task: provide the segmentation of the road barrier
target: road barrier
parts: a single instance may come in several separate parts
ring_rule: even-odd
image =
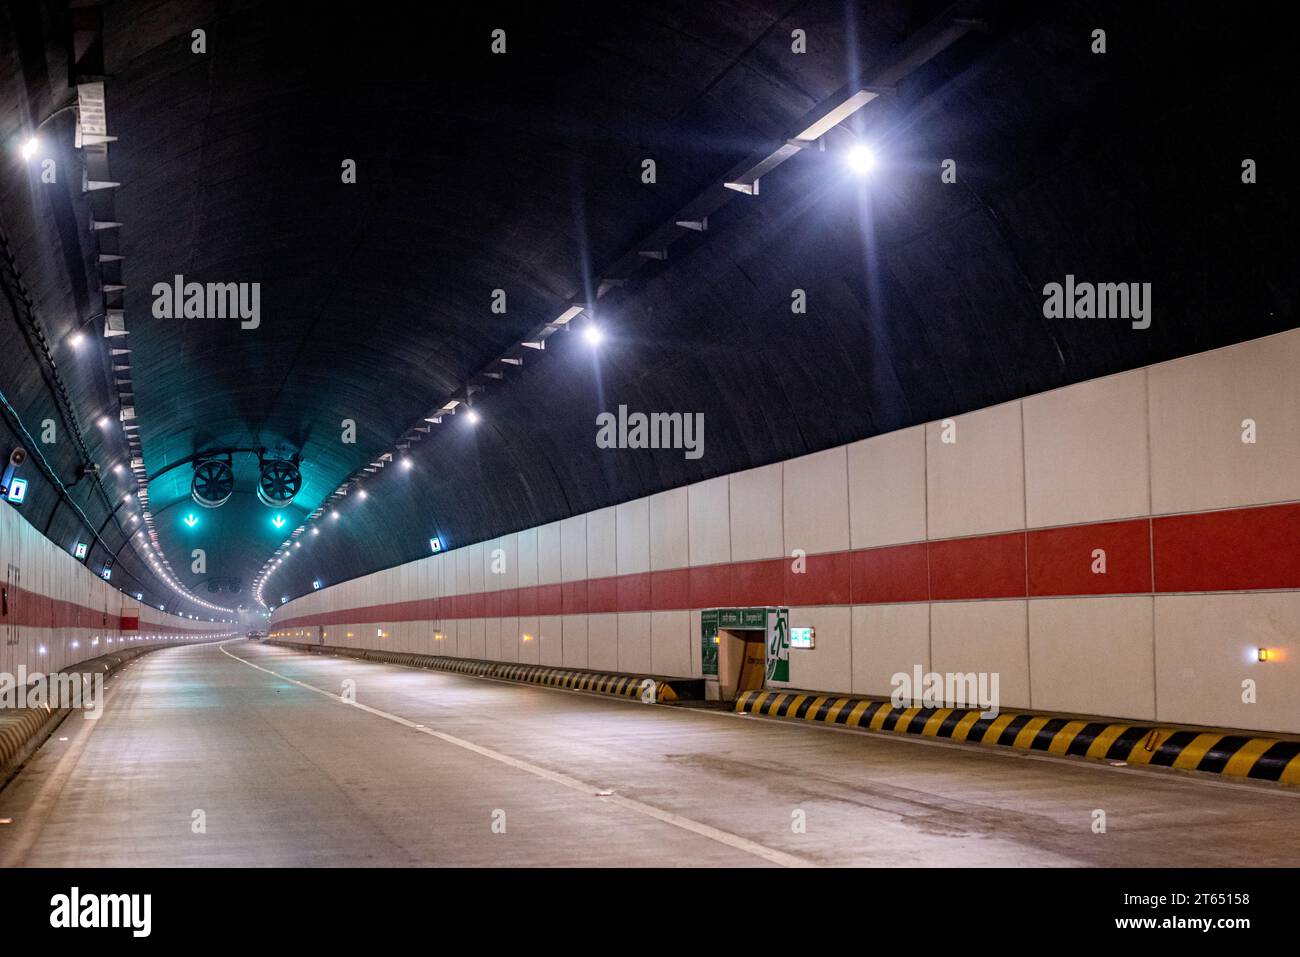
[[[1262,736],[1207,728],[1185,728],[1007,711],[986,719],[978,709],[953,708],[897,707],[889,700],[789,691],[750,691],[740,694],[735,704],[735,711],[882,732],[905,733],[960,742],[1004,746],[1052,754],[1204,772],[1300,786],[1300,739]]]
[[[315,645],[272,639],[267,644],[316,653],[346,656],[365,660],[496,679],[626,698],[640,698],[662,703],[703,699],[703,679],[671,678],[493,661],[348,647]],[[653,698],[648,692],[653,687]]]

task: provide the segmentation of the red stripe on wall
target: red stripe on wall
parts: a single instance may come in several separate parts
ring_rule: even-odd
[[[1150,521],[1144,519],[1031,531],[1028,535],[1029,594],[1034,596],[1150,593],[1151,587]],[[1101,567],[1099,557],[1104,557],[1104,573],[1093,572],[1094,566]],[[1099,550],[1105,556],[1093,556]]]
[[[1157,592],[1209,591],[1300,587],[1300,504],[1293,504],[1158,518],[1153,520],[1156,587]]]
[[[929,599],[929,552],[927,542],[905,545],[884,547],[853,552],[850,565],[851,604],[894,603],[925,601]]]
[[[602,613],[615,612],[619,610],[618,602],[619,590],[617,577],[607,577],[588,581],[588,607],[589,613]]]
[[[562,587],[562,601],[563,613],[567,615],[588,613],[588,584],[586,580],[565,583]]]
[[[737,563],[732,566],[732,596],[729,605],[739,607],[781,604],[784,596],[784,560],[773,560]]]
[[[730,602],[732,593],[732,567],[728,563],[694,567],[690,569],[690,608],[726,607]]]
[[[805,572],[795,572],[792,559],[772,559],[632,574],[575,582],[350,609],[277,621],[277,628],[485,617],[498,606],[500,617],[645,611],[726,606],[867,604],[1079,595],[1143,594],[1152,592],[1152,538],[1154,542],[1156,592],[1300,588],[1300,503],[1151,519],[1139,519],[970,537],[807,556]],[[1092,573],[1095,549],[1106,552],[1106,573]]]
[[[0,624],[26,628],[43,628],[80,629],[88,632],[115,633],[125,630],[141,630],[139,617],[123,617],[69,601],[49,597],[18,586],[10,586],[8,594],[8,614],[0,617]],[[144,630],[151,634],[200,635],[216,629],[195,629],[165,624],[144,622]]]
[[[930,576],[932,600],[947,600],[1024,597],[1026,593],[1026,536],[1025,532],[930,542]]]
[[[839,604],[850,604],[850,576],[851,552],[834,553],[805,556],[802,561],[806,564],[803,571],[799,571],[800,565],[794,557],[784,562],[784,603],[793,606]]]
[[[636,573],[617,578],[618,608],[619,612],[640,611],[647,611],[651,609],[651,581],[649,573]]]
[[[537,614],[541,616],[557,616],[563,614],[563,589],[561,584],[538,585],[536,589],[537,597]]]
[[[651,572],[651,607],[656,610],[684,609],[691,607],[690,574],[689,569],[677,569]]]

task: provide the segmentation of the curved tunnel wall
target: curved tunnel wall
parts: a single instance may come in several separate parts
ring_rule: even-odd
[[[185,639],[228,631],[234,626],[183,618],[131,600],[44,536],[11,507],[0,502],[0,568],[3,599],[0,603],[0,672],[16,676],[21,665],[31,673],[51,673],[126,645],[160,639]]]
[[[712,479],[443,553],[320,590],[276,609],[272,627],[290,640],[672,676],[700,675],[700,608],[787,603],[792,625],[816,627],[816,649],[791,651],[790,688],[887,695],[895,672],[999,672],[1002,706],[1288,732],[1300,731],[1300,407],[1300,329],[1088,382],[767,466]],[[1247,678],[1258,687],[1254,704],[1242,700]],[[806,570],[794,571],[795,549],[806,552]],[[1272,649],[1275,661],[1259,662],[1259,647]]]

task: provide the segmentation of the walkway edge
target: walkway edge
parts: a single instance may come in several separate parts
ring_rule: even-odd
[[[1300,740],[1245,734],[1223,730],[1181,728],[1108,719],[1080,719],[1018,711],[984,717],[978,709],[894,706],[891,700],[794,691],[746,691],[737,698],[734,711],[793,720],[824,723],[846,728],[914,735],[971,744],[992,745],[1141,766],[1163,767],[1300,786]]]

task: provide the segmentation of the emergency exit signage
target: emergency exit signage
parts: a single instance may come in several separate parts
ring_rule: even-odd
[[[812,649],[815,645],[815,631],[813,627],[790,627],[790,647],[793,649]]]

